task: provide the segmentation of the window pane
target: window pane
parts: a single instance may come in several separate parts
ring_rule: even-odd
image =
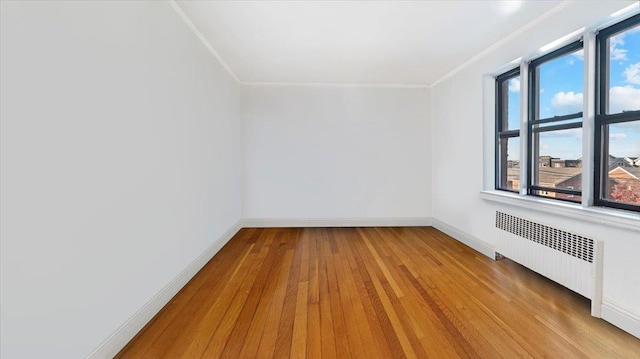
[[[520,183],[519,179],[520,157],[519,153],[520,147],[520,141],[518,135],[520,127],[520,80],[519,69],[515,69],[499,76],[497,81],[497,120],[498,120],[496,132],[497,149],[496,158],[496,189],[514,191],[518,191]]]
[[[609,79],[609,102],[607,112],[612,114],[627,111],[640,110],[640,24],[609,38],[609,67],[608,71]]]
[[[520,176],[520,162],[519,158],[520,142],[520,137],[514,137],[510,138],[504,138],[500,140],[501,164],[500,175],[500,189],[507,189],[517,191],[519,190]]]
[[[574,52],[554,59],[540,65],[537,69],[537,74],[539,79],[537,93],[539,101],[538,114],[538,118],[542,119],[575,113],[583,111],[583,51],[579,50]]]
[[[511,78],[507,80],[503,83],[503,93],[506,94],[507,98],[505,102],[507,107],[504,112],[506,116],[505,122],[507,126],[506,130],[516,130],[520,128],[520,76],[518,76]]]
[[[608,156],[608,173],[605,186],[607,199],[619,202],[635,204],[640,204],[640,120],[637,121],[627,122],[608,125],[608,139],[607,137],[609,151]]]
[[[574,190],[581,190],[582,179],[581,177],[582,163],[581,158],[582,154],[582,128],[571,129],[545,132],[534,134],[534,140],[537,151],[537,164],[534,175],[534,184],[540,186],[547,187],[551,189],[556,188]],[[581,200],[579,196],[556,193],[551,191],[538,191],[537,194],[549,197],[566,199],[578,202]]]

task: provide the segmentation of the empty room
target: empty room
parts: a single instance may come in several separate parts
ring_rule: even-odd
[[[0,0],[0,358],[640,358],[640,4],[637,0],[385,1],[28,1]]]

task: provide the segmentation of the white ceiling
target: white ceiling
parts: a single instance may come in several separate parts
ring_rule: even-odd
[[[180,7],[241,82],[384,84],[428,85],[432,84],[474,56],[535,19],[564,5],[562,0],[543,1],[216,1],[177,1]]]

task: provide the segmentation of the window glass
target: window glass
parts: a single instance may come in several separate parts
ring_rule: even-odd
[[[501,163],[501,168],[503,168],[503,175],[500,180],[501,182],[500,188],[517,191],[519,190],[520,178],[520,137],[512,137],[510,138],[504,138],[500,140],[500,145],[501,151],[506,151],[506,156],[501,156],[501,158],[505,160]]]
[[[533,185],[535,185],[552,189],[555,188],[563,189],[580,190],[582,182],[581,176],[582,166],[582,129],[580,128],[561,130],[538,133],[537,158],[537,174]],[[545,196],[558,197],[552,192]],[[578,197],[574,196],[573,199],[578,201]]]
[[[605,187],[605,194],[607,199],[613,201],[631,204],[640,204],[640,120],[607,125],[607,144],[608,150],[607,173]]]
[[[582,112],[583,108],[583,50],[581,49],[559,57],[544,63],[537,67],[537,75],[539,79],[537,93],[539,101],[538,106],[538,119],[550,118],[556,116],[560,116]]]
[[[506,112],[507,116],[507,120],[506,122],[508,130],[515,130],[520,128],[520,76],[517,76],[504,82],[502,85],[506,87],[504,93],[506,93],[508,98],[506,102],[508,106],[508,108]]]
[[[610,37],[608,41],[609,51],[609,67],[608,71],[609,87],[609,101],[607,113],[613,114],[628,111],[640,110],[640,24]]]
[[[582,156],[582,128],[574,128],[571,129],[543,132],[539,133],[539,156],[546,156],[554,159],[558,161],[575,160],[579,160]],[[557,164],[553,166],[550,162],[540,161],[541,167],[559,168],[567,166]]]

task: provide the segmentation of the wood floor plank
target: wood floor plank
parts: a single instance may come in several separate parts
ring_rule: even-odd
[[[274,244],[267,252],[267,256],[259,271],[258,275],[255,279],[250,291],[231,332],[229,336],[230,338],[225,346],[221,356],[223,358],[237,358],[239,355],[252,323],[256,321],[259,326],[260,315],[256,313],[260,301],[266,297],[271,298],[273,295],[273,291],[265,293],[265,288],[271,276],[277,277],[278,265],[284,255],[284,249]],[[206,357],[210,356],[202,355]]]
[[[590,316],[589,300],[509,260],[494,261],[431,227],[386,228],[287,228],[243,229],[207,264],[119,354],[117,358],[453,358],[640,358],[640,340],[601,320]]]
[[[313,229],[310,234],[310,245],[309,249],[310,253],[310,263],[309,286],[307,302],[308,307],[307,330],[308,335],[307,342],[307,357],[311,359],[318,359],[322,358],[321,326],[320,309],[320,257],[318,241],[318,229]]]
[[[389,296],[394,296],[398,295],[394,292],[389,295],[384,288],[384,284],[388,284],[387,278],[388,277],[379,266],[367,266],[367,269],[377,296],[380,300],[393,331],[397,338],[402,349],[401,351],[406,358],[417,358],[417,355],[412,347],[411,343],[408,338],[400,319],[391,302]],[[369,246],[365,245],[365,246],[369,251],[369,255],[373,256],[373,262],[378,263]]]
[[[309,282],[307,281],[297,283],[298,284],[293,331],[293,336],[291,342],[290,358],[295,359],[302,359],[306,358],[307,348],[307,333],[308,329],[307,325],[308,317],[308,308],[307,303]]]
[[[375,321],[372,321],[368,314],[373,314],[374,311],[365,309],[368,305],[366,288],[363,287],[363,280],[360,273],[358,262],[350,244],[352,242],[354,229],[345,229],[346,240],[342,240],[342,252],[348,263],[350,268],[345,278],[348,288],[351,288],[351,299],[360,337],[364,347],[364,354],[367,358],[383,356],[384,348],[380,347],[373,334],[376,330],[375,325]]]
[[[302,256],[302,252],[300,242],[300,236],[291,236],[290,245],[294,250],[295,258],[290,271],[288,280],[285,284],[287,287],[285,294],[285,299],[283,305],[274,352],[274,358],[284,358],[289,357],[291,350],[291,346],[295,316],[295,311],[301,264]],[[293,230],[288,233],[291,235]],[[300,231],[296,231],[297,235]]]
[[[229,282],[229,295],[221,295],[219,300],[202,318],[198,318],[198,325],[195,331],[196,335],[189,339],[189,345],[183,346],[173,346],[174,352],[165,353],[167,358],[186,357],[200,357],[206,354],[210,357],[219,357],[227,343],[232,330],[244,304],[247,299],[249,291],[260,271],[261,266],[271,248],[267,245],[273,240],[273,234],[268,234],[264,240],[268,243],[262,245],[259,252],[251,252],[244,271],[244,277],[240,276],[239,270],[236,281]],[[189,333],[185,332],[184,336],[189,338]]]
[[[347,331],[343,309],[343,307],[340,296],[340,290],[338,284],[338,275],[335,269],[334,260],[340,256],[334,231],[330,231],[328,235],[332,242],[333,242],[331,255],[325,257],[327,263],[326,268],[329,286],[329,299],[332,316],[333,329],[335,341],[337,357],[340,358],[351,358],[351,352],[347,335],[348,331]]]
[[[257,352],[255,354],[254,358],[269,358],[274,357],[275,347],[279,326],[287,288],[285,284],[289,276],[294,253],[293,249],[287,249],[283,259],[281,271],[275,283],[276,289],[273,295],[273,299],[270,305],[266,321],[264,325]],[[247,351],[247,358],[251,357],[251,351]],[[252,345],[248,341],[246,345]]]
[[[400,346],[397,337],[387,338],[383,324],[381,322],[382,307],[376,294],[373,285],[367,272],[365,263],[362,256],[362,252],[355,241],[351,241],[354,258],[356,262],[356,267],[359,273],[354,273],[355,279],[355,284],[362,299],[362,303],[371,332],[379,357],[389,358],[393,358],[398,356],[393,354],[390,346],[388,342],[391,340],[393,346],[398,354]],[[388,322],[388,318],[382,318],[386,323],[390,326]],[[375,338],[384,338],[388,340],[384,341]]]
[[[346,328],[346,335],[349,345],[351,358],[367,358],[365,347],[362,340],[358,324],[358,317],[356,316],[354,302],[352,299],[353,294],[355,288],[351,287],[348,280],[350,273],[350,267],[344,251],[343,235],[342,231],[339,231],[337,241],[339,252],[335,254],[333,263],[339,290],[340,301],[344,317],[344,321]]]
[[[333,320],[333,312],[331,306],[331,301],[329,291],[329,273],[327,269],[327,258],[329,258],[332,252],[331,245],[327,239],[326,229],[317,229],[319,253],[318,264],[319,271],[318,282],[319,291],[318,296],[320,307],[320,327],[321,353],[324,358],[337,358],[335,336]]]

